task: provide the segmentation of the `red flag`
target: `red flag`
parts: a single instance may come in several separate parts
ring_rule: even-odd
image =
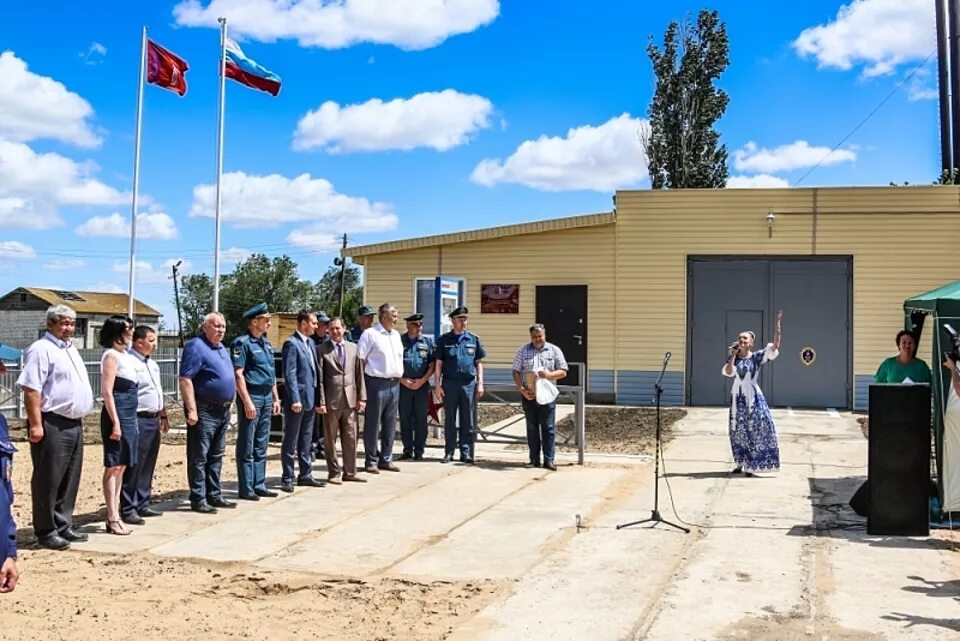
[[[148,39],[147,76],[147,82],[173,91],[183,96],[187,90],[185,75],[189,68],[186,61],[152,41]]]

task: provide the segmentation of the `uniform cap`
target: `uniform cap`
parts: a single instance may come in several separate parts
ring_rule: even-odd
[[[243,313],[243,317],[245,320],[249,320],[259,316],[269,315],[268,307],[265,302],[262,302],[250,308]]]

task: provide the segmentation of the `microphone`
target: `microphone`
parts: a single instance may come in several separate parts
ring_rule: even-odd
[[[672,355],[668,350],[665,354],[663,364],[666,365],[669,361]]]
[[[735,349],[739,349],[739,342],[735,341],[728,347],[728,351],[731,351]]]

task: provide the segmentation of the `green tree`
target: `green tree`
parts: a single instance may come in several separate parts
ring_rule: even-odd
[[[319,308],[331,316],[339,312],[341,271],[339,266],[335,265],[330,267],[316,284],[316,297],[320,301]],[[362,291],[361,272],[359,268],[352,264],[348,264],[344,271],[343,306],[343,317],[348,326],[355,324],[357,307],[362,304]]]
[[[656,78],[655,92],[648,111],[650,130],[643,137],[652,188],[709,188],[724,187],[728,178],[727,151],[715,126],[726,110],[729,100],[727,93],[715,86],[716,82],[729,65],[729,44],[725,24],[721,22],[717,11],[701,10],[694,26],[687,17],[682,26],[675,21],[666,28],[662,49],[650,40],[647,50]]]
[[[191,337],[199,334],[204,316],[212,310],[213,288],[212,278],[206,274],[191,274],[181,277],[180,282],[180,302],[183,319],[183,332],[185,337]],[[176,306],[176,300],[172,300],[174,306]]]
[[[298,266],[290,257],[284,256],[270,258],[263,254],[255,254],[237,264],[232,272],[221,277],[220,310],[227,320],[227,336],[232,337],[244,331],[246,324],[242,317],[243,312],[256,303],[266,302],[271,312],[289,312],[304,309],[316,309],[318,301],[314,284],[307,280],[300,278]]]

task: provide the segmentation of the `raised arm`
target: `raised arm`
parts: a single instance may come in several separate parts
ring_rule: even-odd
[[[781,325],[783,313],[782,310],[779,310],[776,317],[774,339],[772,345],[775,350],[779,351],[781,340]]]

